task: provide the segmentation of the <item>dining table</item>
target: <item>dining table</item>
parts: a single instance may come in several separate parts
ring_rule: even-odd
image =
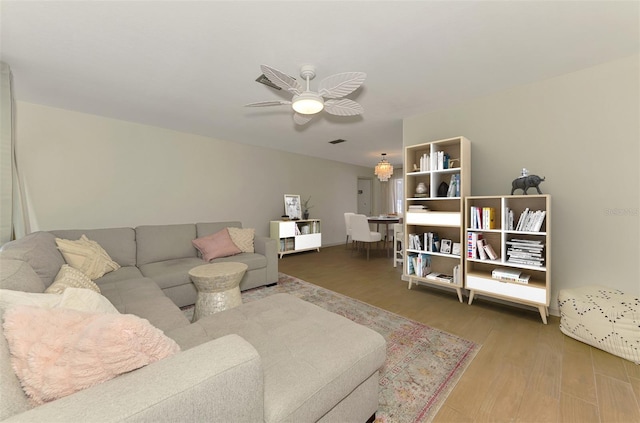
[[[381,215],[378,216],[371,216],[367,217],[368,223],[372,224],[376,224],[376,231],[379,232],[381,231],[379,229],[381,224],[385,225],[385,231],[383,237],[387,251],[389,256],[389,245],[387,239],[389,232],[389,225],[391,224],[400,223],[401,221],[400,217],[397,216]]]

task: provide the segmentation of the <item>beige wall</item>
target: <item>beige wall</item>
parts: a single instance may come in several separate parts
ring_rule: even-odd
[[[345,234],[343,212],[356,209],[357,176],[371,176],[373,169],[225,141],[143,125],[23,102],[17,102],[17,144],[18,164],[28,191],[32,212],[33,229],[110,227],[207,221],[240,220],[245,227],[255,227],[258,234],[268,235],[269,221],[280,217],[284,211],[283,194],[299,194],[303,199],[311,195],[311,216],[323,220],[323,245],[343,243]]]
[[[556,308],[558,289],[601,283],[640,296],[639,201],[640,189],[639,178],[640,110],[639,55],[562,76],[517,88],[440,111],[409,118],[404,121],[404,146],[461,135],[471,139],[472,161],[472,195],[504,195],[510,193],[511,183],[523,167],[547,179],[541,185],[541,192],[552,195],[552,308]]]

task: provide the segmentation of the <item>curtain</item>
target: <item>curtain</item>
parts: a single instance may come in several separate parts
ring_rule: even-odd
[[[15,138],[15,104],[13,94],[13,79],[11,70],[8,64],[0,61],[0,244],[4,244],[10,240],[24,236],[29,230],[24,199],[17,166]]]
[[[403,215],[403,206],[402,206],[404,197],[403,190],[403,168],[394,168],[394,173],[386,184],[386,189],[387,191],[385,196],[387,203],[385,208],[391,213],[396,213],[399,215]]]

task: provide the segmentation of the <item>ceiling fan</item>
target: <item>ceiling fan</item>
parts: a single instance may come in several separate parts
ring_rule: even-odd
[[[354,91],[362,85],[366,77],[366,72],[348,72],[336,74],[323,79],[319,84],[318,91],[310,91],[309,81],[315,77],[315,67],[311,65],[305,65],[301,67],[300,74],[306,81],[306,89],[294,78],[266,65],[261,65],[261,69],[266,77],[275,85],[293,94],[292,101],[277,100],[257,102],[244,105],[248,107],[263,107],[268,106],[291,105],[294,112],[293,121],[299,125],[303,125],[310,121],[316,114],[323,110],[330,114],[340,116],[353,116],[362,114],[364,110],[362,106],[353,100],[342,98]]]

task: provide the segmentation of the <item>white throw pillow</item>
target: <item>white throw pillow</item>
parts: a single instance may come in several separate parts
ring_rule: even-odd
[[[69,287],[64,292],[60,303],[53,308],[61,308],[70,309],[87,312],[119,314],[119,312],[107,298],[95,291],[86,289]]]
[[[61,268],[52,284],[44,291],[47,293],[61,294],[68,288],[85,288],[100,293],[99,287],[86,275],[79,270],[67,264],[61,266]]]
[[[66,262],[71,266],[79,270],[93,280],[100,278],[105,274],[120,268],[119,264],[112,260],[108,254],[97,242],[90,240],[83,234],[80,239],[76,241],[56,238],[56,243]]]
[[[230,236],[234,244],[243,252],[250,253],[254,253],[254,244],[255,228],[247,228],[245,229],[241,228],[229,227],[228,230]]]
[[[6,310],[14,306],[23,305],[45,308],[64,308],[87,312],[118,313],[117,309],[103,296],[95,291],[79,288],[67,288],[62,295],[45,293],[30,293],[19,291],[0,289],[0,316],[3,316]]]

